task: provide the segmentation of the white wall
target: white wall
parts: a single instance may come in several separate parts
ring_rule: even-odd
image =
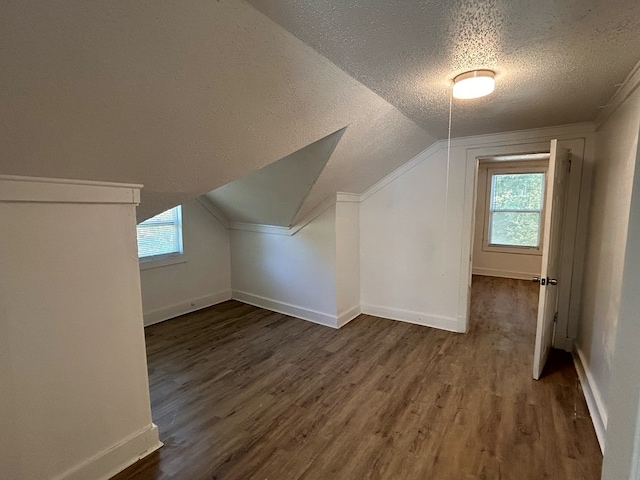
[[[141,263],[142,298],[145,326],[222,302],[231,298],[231,275],[229,231],[198,201],[194,200],[182,205],[183,237],[184,254],[175,263],[167,264],[161,263],[157,266]]]
[[[360,313],[360,244],[359,211],[359,196],[346,196],[339,194],[336,206],[336,298],[338,322],[338,326],[342,326]]]
[[[609,410],[611,369],[615,351],[615,342],[619,316],[626,246],[632,191],[632,185],[636,159],[640,121],[640,90],[636,90],[598,130],[597,139],[597,161],[594,166],[588,233],[588,244],[585,268],[580,327],[576,349],[585,371],[597,410],[592,412],[597,424],[599,414],[602,427],[606,428]]]
[[[286,235],[239,230],[231,230],[232,298],[248,303],[327,325],[337,326],[336,280],[336,207],[333,205],[293,235]]]
[[[640,149],[636,153],[634,181],[629,220],[620,308],[616,338],[615,355],[612,366],[611,395],[608,403],[610,415],[606,435],[606,453],[603,466],[603,480],[637,480],[640,476],[640,378],[638,366],[640,365],[640,349],[638,343],[640,336],[640,296],[637,289],[640,281]]]
[[[461,215],[464,195],[464,150],[456,149],[452,152],[452,169],[450,178],[458,180],[450,183],[450,205],[445,201],[446,185],[446,151],[435,148],[429,150],[424,159],[403,175],[397,177],[381,189],[364,199],[361,205],[361,291],[362,311],[369,314],[428,325],[455,331],[459,330],[458,319],[458,286],[460,282]]]
[[[508,253],[484,250],[483,245],[484,240],[487,203],[487,195],[491,193],[487,182],[488,176],[488,169],[507,165],[503,162],[481,164],[478,169],[477,182],[477,198],[475,216],[473,257],[473,274],[530,280],[534,276],[539,276],[541,268],[541,251],[539,255],[518,253],[516,248],[513,253]],[[520,162],[520,166],[532,164]],[[510,162],[508,166],[518,166]]]
[[[574,220],[568,222],[564,233],[568,246],[580,264],[581,248],[576,219],[584,207],[579,201],[582,182],[582,167],[592,140],[592,125],[574,125],[453,140],[448,170],[446,143],[440,142],[419,155],[362,195],[360,227],[361,237],[361,290],[362,312],[457,331],[466,331],[470,281],[470,266],[477,158],[496,155],[519,154],[548,151],[551,138],[559,138],[573,149],[574,168],[570,185],[570,207]],[[570,261],[566,277],[570,295],[565,295],[565,302],[580,295],[581,278],[574,284],[569,277],[574,269]],[[559,321],[558,331],[563,340],[570,330],[570,316],[567,312]]]
[[[139,197],[138,188],[55,181],[30,181],[0,177],[0,216],[4,225],[0,230],[0,385],[0,478],[16,480],[71,479],[77,480],[107,478],[145,454],[159,447],[157,429],[151,421],[136,242],[135,203]]]

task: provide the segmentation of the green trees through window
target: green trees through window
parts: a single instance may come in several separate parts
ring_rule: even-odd
[[[489,214],[489,245],[527,247],[538,248],[540,244],[540,229],[542,216],[545,173],[518,173],[500,174],[496,173],[491,175],[491,192]]]

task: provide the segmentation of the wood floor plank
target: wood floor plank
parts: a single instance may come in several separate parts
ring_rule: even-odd
[[[152,412],[165,447],[115,476],[112,480],[187,480],[434,479],[440,480],[521,479],[595,480],[600,477],[602,457],[570,355],[552,351],[549,365],[539,383],[531,379],[538,290],[531,282],[483,277],[473,277],[470,331],[463,335],[362,315],[341,329],[335,330],[232,301],[147,328],[146,333]]]

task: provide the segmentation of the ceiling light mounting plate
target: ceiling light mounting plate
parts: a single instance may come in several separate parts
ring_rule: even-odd
[[[459,99],[470,99],[482,97],[488,95],[494,91],[495,85],[495,71],[483,69],[465,72],[456,76],[453,81],[452,92],[453,97]]]

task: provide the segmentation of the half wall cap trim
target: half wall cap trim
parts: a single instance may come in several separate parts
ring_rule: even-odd
[[[139,204],[142,185],[104,182],[19,176],[0,175],[0,202],[45,203],[79,203],[102,204]]]

